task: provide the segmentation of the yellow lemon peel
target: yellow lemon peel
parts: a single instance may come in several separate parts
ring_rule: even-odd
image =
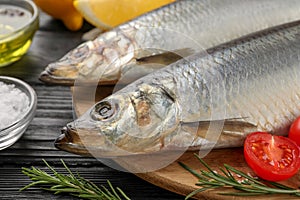
[[[78,30],[82,27],[83,23],[83,18],[81,15],[74,6],[73,4],[73,0],[34,0],[34,1],[38,7],[39,7],[46,13],[54,18],[62,20],[65,26],[70,30],[74,31]]]
[[[142,14],[160,7],[175,1],[176,0],[74,0],[74,6],[88,22],[99,28],[104,29],[108,29],[121,24]]]

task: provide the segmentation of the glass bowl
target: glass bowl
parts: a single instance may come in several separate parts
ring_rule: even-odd
[[[39,26],[39,12],[37,7],[33,1],[29,0],[0,0],[0,63],[0,67],[6,66],[20,59],[28,50],[31,44],[33,37]]]
[[[2,88],[0,87],[1,96],[2,100],[0,98],[0,108],[2,113],[2,119],[0,123],[2,122],[0,129],[0,150],[8,147],[15,143],[23,134],[32,120],[35,114],[37,103],[37,96],[33,88],[26,83],[18,79],[10,77],[4,76],[0,76],[0,83],[2,84]],[[26,108],[22,109],[19,109],[20,114],[18,114],[14,121],[9,122],[4,125],[3,122],[3,116],[7,116],[7,118],[11,118],[14,113],[7,113],[3,110],[10,110],[7,108],[1,108],[1,106],[5,105],[5,101],[3,97],[6,97],[6,101],[13,105],[15,101],[28,102],[22,106]],[[13,96],[17,91],[20,98],[20,92],[23,96],[23,97],[27,96],[26,101],[20,100],[21,98],[14,100],[8,100],[10,96]],[[8,85],[17,89],[13,92],[16,92],[12,94],[13,88],[7,89]]]

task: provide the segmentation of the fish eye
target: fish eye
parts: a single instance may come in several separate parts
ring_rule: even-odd
[[[92,116],[93,116],[94,119],[99,120],[104,120],[108,119],[113,116],[116,111],[116,105],[111,103],[112,102],[105,101],[98,103],[95,107],[95,109]]]

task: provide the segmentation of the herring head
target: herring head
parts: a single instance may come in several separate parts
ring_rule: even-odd
[[[73,84],[75,79],[78,78],[80,68],[81,68],[83,63],[87,61],[85,60],[90,60],[92,55],[89,47],[88,42],[82,44],[76,48],[67,53],[67,54],[57,61],[49,64],[46,68],[40,75],[40,80],[44,82],[58,84],[62,84],[69,85]]]
[[[179,127],[178,111],[176,103],[173,97],[165,90],[157,86],[142,84],[130,92],[122,90],[95,104],[89,111],[73,122],[69,124],[62,131],[63,134],[56,140],[55,144],[57,148],[77,154],[84,155],[90,154],[96,157],[113,157],[155,153],[168,147],[168,145],[173,138],[174,133]]]
[[[86,81],[98,81],[102,84],[115,84],[119,78],[120,72],[120,68],[125,64],[132,60],[134,53],[134,43],[123,34],[111,31],[103,34],[94,40],[85,42],[69,52],[59,60],[53,63],[50,63],[40,75],[40,80],[49,83],[71,85],[73,85],[76,79],[82,79]]]

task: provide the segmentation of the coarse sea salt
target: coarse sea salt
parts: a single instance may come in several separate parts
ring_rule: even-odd
[[[5,128],[21,119],[29,108],[30,102],[29,103],[29,98],[24,92],[17,88],[16,88],[14,84],[7,84],[3,82],[0,81],[0,130]]]

